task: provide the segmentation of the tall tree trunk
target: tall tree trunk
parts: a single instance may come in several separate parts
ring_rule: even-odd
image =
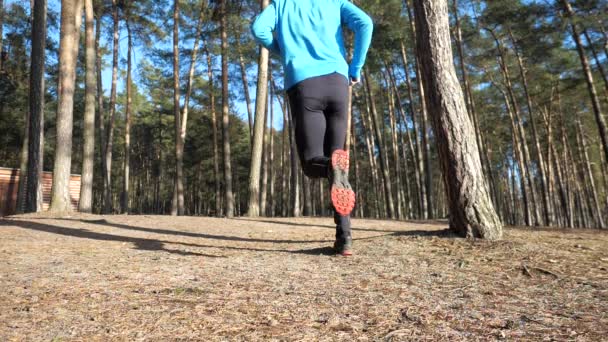
[[[28,111],[24,111],[24,126],[23,130],[24,136],[21,147],[20,152],[20,161],[19,174],[20,180],[18,184],[17,200],[16,211],[18,213],[23,213],[25,209],[25,202],[27,182],[28,166],[29,133],[30,114]]]
[[[215,190],[215,215],[219,216],[221,211],[220,208],[220,198],[221,200],[220,187],[219,162],[219,150],[218,135],[217,120],[215,100],[215,90],[213,81],[212,62],[211,56],[209,48],[204,48],[207,56],[207,71],[209,87],[210,101],[210,114],[212,126],[213,138],[213,162],[214,168]]]
[[[546,171],[546,166],[543,154],[540,145],[539,139],[533,114],[531,98],[528,89],[528,84],[526,75],[527,71],[523,63],[523,59],[518,50],[517,44],[514,38],[510,28],[508,28],[509,35],[513,45],[513,47],[518,63],[520,75],[522,82],[528,110],[528,121],[531,125],[533,138],[539,166],[539,173],[543,204],[544,223],[551,225],[553,222],[553,218],[550,214],[552,211],[551,205],[549,198]]]
[[[420,99],[420,103],[422,144],[424,149],[423,158],[425,171],[425,190],[427,207],[425,213],[425,218],[429,218],[433,217],[432,180],[432,171],[430,167],[430,146],[428,142],[428,133],[427,124],[428,120],[427,105],[424,99],[426,98],[425,93],[424,81],[421,75],[421,66],[417,44],[415,47],[415,67]],[[405,2],[412,35],[412,41],[417,41],[417,28],[414,24],[414,20],[412,16],[411,8],[408,4],[409,0],[406,0]]]
[[[538,209],[536,192],[536,188],[530,170],[531,160],[527,142],[526,136],[521,117],[519,106],[513,91],[513,87],[511,83],[511,79],[506,59],[506,54],[502,46],[501,42],[492,30],[487,29],[493,37],[496,43],[499,54],[498,53],[498,58],[501,71],[505,84],[506,90],[513,107],[513,113],[515,117],[516,125],[523,154],[525,171],[527,175],[527,181],[530,192],[530,196],[531,202],[529,206],[534,215],[534,225],[542,224],[541,218]],[[531,222],[527,222],[528,226],[532,224]]]
[[[270,98],[269,102],[270,110],[270,131],[269,154],[269,161],[268,165],[270,174],[269,203],[269,216],[273,217],[275,212],[274,205],[275,181],[274,155],[274,136],[273,131],[274,109],[273,103],[274,93],[274,87],[275,86],[271,86],[270,93]],[[271,84],[272,85],[272,74],[270,74]]]
[[[69,189],[71,165],[73,117],[73,104],[75,87],[76,69],[80,32],[80,26],[82,18],[82,0],[65,0],[62,2],[61,15],[60,46],[60,64],[59,69],[60,87],[57,117],[57,133],[54,166],[53,171],[52,194],[50,211],[57,212],[71,211],[71,198]]]
[[[44,127],[44,106],[45,84],[44,74],[45,66],[46,28],[47,24],[47,4],[46,0],[35,1],[33,17],[31,65],[29,95],[29,125],[27,180],[27,185],[25,191],[25,212],[37,212],[42,210],[42,188],[41,184],[43,167]],[[2,0],[0,0],[0,53],[2,50],[2,19],[3,5]]]
[[[222,67],[222,127],[224,168],[225,190],[225,200],[226,198],[225,213],[226,217],[230,218],[234,216],[234,199],[232,187],[231,147],[230,146],[229,115],[229,100],[228,77],[228,58],[227,15],[226,6],[227,0],[222,0],[220,6],[221,43]]]
[[[258,78],[256,92],[255,117],[252,142],[251,157],[251,166],[249,176],[249,199],[247,216],[251,217],[256,217],[260,215],[259,193],[260,175],[262,159],[262,155],[264,131],[264,118],[266,111],[268,76],[269,52],[265,47],[259,47],[258,72]],[[268,6],[269,0],[262,0],[262,10]]]
[[[95,42],[95,37],[93,31],[94,19],[93,0],[85,0],[85,25],[86,29],[85,42],[85,58],[86,62],[85,81],[85,105],[83,137],[84,137],[82,170],[80,194],[79,211],[90,213],[92,209],[92,195],[94,164],[95,136],[95,96],[96,86],[95,65],[96,61]]]
[[[293,113],[292,113],[289,105],[288,104],[289,122],[288,120],[289,125],[290,155],[291,166],[290,179],[291,196],[290,201],[291,216],[296,217],[301,216],[300,205],[300,190],[299,173],[298,160],[296,148],[295,137],[295,129],[293,117]]]
[[[608,131],[597,94],[594,84],[593,77],[578,30],[577,26],[571,20],[570,25],[572,32],[572,37],[576,44],[579,57],[587,85],[594,114],[605,156],[608,160]],[[561,0],[564,7],[564,12],[567,17],[573,19],[574,13],[568,0]]]
[[[251,105],[251,100],[249,90],[249,86],[247,74],[247,70],[241,50],[241,46],[239,41],[238,50],[238,54],[241,76],[247,109],[248,117],[249,130],[250,140],[254,139],[253,138],[253,115]]]
[[[430,111],[442,167],[450,208],[450,227],[461,234],[470,237],[477,237],[491,240],[500,239],[502,235],[502,225],[494,209],[484,182],[480,159],[472,125],[468,118],[462,92],[458,84],[453,62],[450,40],[447,4],[446,0],[415,0],[414,4],[417,33],[417,50],[420,60],[428,61],[421,65],[427,96],[426,100]]]
[[[388,64],[388,74],[391,85],[397,101],[397,108],[399,112],[399,118],[403,126],[402,130],[407,138],[407,144],[404,140],[404,134],[401,132],[401,145],[402,157],[404,168],[403,172],[404,176],[406,197],[406,218],[410,218],[413,217],[412,212],[412,201],[411,188],[408,175],[408,159],[406,153],[406,146],[408,147],[412,161],[416,162],[415,150],[407,123],[405,112],[403,108],[402,102],[396,83],[393,68]],[[417,176],[417,180],[418,189],[420,189],[420,182],[419,173],[415,172],[415,176]],[[414,169],[418,171],[418,168]]]
[[[176,167],[176,171],[174,183],[174,190],[171,215],[184,215],[184,199],[183,176],[183,142],[181,138],[181,129],[182,125],[181,120],[180,97],[179,58],[179,0],[174,0],[173,23],[173,87],[174,93],[173,99],[174,105],[173,109],[175,128],[175,145]]]
[[[597,67],[604,82],[604,86],[605,94],[608,98],[608,76],[603,66],[594,46],[593,47],[593,42],[590,37],[588,33],[587,29],[583,28],[583,34],[587,40],[588,46],[591,51],[595,61]]]
[[[367,148],[368,158],[371,171],[370,174],[372,182],[373,188],[374,200],[370,202],[374,203],[374,217],[379,219],[381,210],[380,208],[382,200],[381,199],[380,194],[384,193],[381,187],[377,174],[377,169],[375,155],[374,155],[376,148],[373,136],[371,125],[363,113],[366,112],[368,117],[370,116],[370,111],[367,96],[363,96],[366,103],[366,111],[360,110],[361,119],[361,123],[363,127],[363,134],[365,138],[365,144]]]
[[[590,204],[593,215],[597,224],[599,228],[605,228],[605,224],[603,218],[602,211],[600,207],[600,203],[598,197],[594,177],[591,166],[588,153],[588,148],[587,143],[579,115],[576,115],[576,122],[578,135],[580,136],[580,147],[581,151],[580,156],[582,158],[584,173],[585,171],[588,181],[588,186],[586,186],[588,194],[587,198],[590,198],[592,203]]]
[[[110,96],[110,108],[109,119],[107,131],[107,135],[105,153],[106,172],[104,180],[104,213],[109,214],[113,212],[112,187],[111,177],[112,173],[112,165],[113,141],[115,121],[117,84],[118,71],[119,27],[119,21],[117,0],[112,0],[113,26],[113,45],[112,80]]]
[[[414,103],[413,88],[408,69],[407,55],[403,41],[401,41],[401,56],[404,66],[404,70],[408,91],[408,98],[410,103],[412,123],[415,139],[414,138],[415,154],[414,162],[415,164],[415,179],[418,190],[418,218],[426,218],[428,215],[428,209],[426,191],[426,185],[422,183],[422,177],[425,173],[421,145],[418,141],[419,137],[420,136],[416,119],[416,112],[414,108]]]
[[[101,160],[102,172],[102,184],[101,201],[100,201],[103,211],[103,203],[104,203],[106,187],[105,182],[107,170],[106,159],[105,160],[106,150],[105,118],[104,107],[104,96],[102,82],[102,49],[100,48],[101,30],[103,8],[98,2],[95,11],[97,14],[96,18],[95,37],[96,61],[97,89],[97,103],[98,121],[100,154],[99,159]]]
[[[393,162],[395,166],[395,178],[397,198],[397,216],[400,220],[405,218],[404,211],[404,195],[401,181],[402,177],[401,164],[399,158],[399,154],[397,132],[397,125],[395,117],[395,100],[393,90],[386,74],[384,74],[388,97],[388,108],[390,128],[391,146]],[[387,74],[388,72],[388,66],[387,68]]]
[[[127,53],[127,70],[126,93],[125,133],[124,158],[124,166],[123,189],[121,196],[121,209],[123,213],[129,214],[130,210],[130,192],[129,188],[130,176],[130,142],[132,99],[132,34],[130,26],[130,14],[127,12],[125,19],[127,31],[128,48]]]
[[[390,174],[388,168],[388,162],[383,144],[382,135],[378,122],[378,115],[375,103],[375,99],[367,70],[363,73],[367,96],[371,111],[371,120],[376,139],[378,142],[378,151],[380,158],[380,170],[381,170],[384,182],[384,194],[387,207],[386,215],[392,219],[396,218],[396,214],[393,200],[391,182]]]
[[[267,202],[267,195],[268,173],[268,167],[269,169],[268,161],[269,157],[268,152],[269,139],[268,138],[268,120],[269,102],[267,102],[266,109],[264,116],[264,125],[263,148],[263,156],[262,154],[263,166],[262,164],[263,171],[261,180],[260,199],[260,215],[266,216]]]

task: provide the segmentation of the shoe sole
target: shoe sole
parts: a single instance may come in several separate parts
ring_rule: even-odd
[[[337,150],[332,153],[331,159],[333,176],[333,182],[331,186],[331,201],[337,213],[342,216],[346,216],[350,214],[354,208],[356,199],[355,194],[348,180],[349,160],[348,152],[344,150]]]

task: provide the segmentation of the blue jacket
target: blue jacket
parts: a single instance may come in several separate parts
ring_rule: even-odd
[[[273,0],[271,4],[255,19],[251,26],[252,34],[260,44],[281,57],[285,73],[285,88],[287,89],[301,81],[309,78],[338,72],[346,77],[359,78],[371,40],[373,27],[371,18],[348,0]],[[344,23],[355,33],[353,57],[349,66],[346,60],[346,56],[341,27]]]

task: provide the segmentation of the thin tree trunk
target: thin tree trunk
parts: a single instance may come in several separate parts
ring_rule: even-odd
[[[601,108],[599,99],[595,87],[592,74],[578,30],[575,24],[571,20],[570,25],[572,32],[572,37],[576,44],[582,68],[584,73],[595,118],[598,127],[598,131],[604,150],[605,157],[608,159],[608,130]],[[574,13],[568,0],[561,0],[564,7],[564,12],[567,17],[573,17]]]
[[[537,204],[536,188],[530,170],[531,160],[525,133],[521,118],[519,106],[513,91],[513,87],[511,83],[509,69],[505,58],[505,54],[501,42],[492,30],[487,29],[492,35],[496,43],[499,54],[498,57],[501,70],[508,96],[513,106],[513,113],[515,117],[516,125],[523,154],[526,177],[531,196],[527,198],[532,199],[529,207],[534,215],[534,225],[542,224],[540,215]],[[528,225],[532,225],[532,222],[527,222]]]
[[[221,212],[220,207],[220,202],[221,198],[220,189],[219,160],[219,148],[218,137],[217,118],[215,104],[215,90],[213,80],[212,63],[210,49],[206,48],[205,51],[207,55],[207,70],[209,87],[210,101],[210,114],[212,126],[213,138],[213,160],[214,168],[215,190],[215,215],[219,216]]]
[[[43,167],[44,127],[44,107],[45,81],[44,77],[47,16],[47,4],[46,0],[35,1],[33,17],[31,65],[29,95],[29,111],[30,115],[29,128],[27,180],[25,204],[25,212],[37,212],[42,210],[42,188],[41,184]],[[0,53],[2,50],[2,19],[3,5],[2,0],[0,0]]]
[[[416,58],[414,60],[421,105],[420,108],[421,116],[422,144],[424,149],[423,158],[425,171],[425,190],[427,206],[425,212],[425,218],[429,218],[433,217],[432,181],[432,171],[430,167],[430,146],[428,142],[428,133],[427,124],[428,120],[427,107],[425,100],[425,90],[422,77],[421,76],[421,65],[417,45],[415,45],[415,54]],[[405,1],[405,2],[412,35],[412,41],[416,41],[417,37],[417,28],[412,17],[411,8],[408,4],[408,0]]]
[[[532,109],[532,103],[528,88],[528,84],[526,74],[527,71],[523,63],[523,60],[517,48],[517,44],[514,38],[510,28],[508,30],[513,46],[518,63],[520,75],[522,82],[528,110],[528,122],[531,123],[533,138],[539,165],[539,174],[541,183],[541,187],[543,204],[544,224],[552,225],[553,221],[551,204],[549,198],[546,171],[546,166],[543,154],[541,149],[538,135]]]
[[[584,35],[586,39],[595,61],[597,67],[604,82],[605,89],[605,95],[608,96],[608,77],[604,68],[596,51],[592,41],[587,31],[587,29],[583,28],[583,35]]]
[[[227,0],[222,0],[220,6],[221,43],[222,67],[222,127],[224,168],[225,190],[225,200],[226,198],[225,213],[226,217],[231,218],[234,216],[234,199],[232,187],[231,147],[230,146],[229,113],[228,65],[228,52],[227,21],[227,15],[226,6]]]
[[[183,142],[181,138],[181,127],[182,129],[180,101],[179,52],[179,0],[174,0],[173,23],[173,96],[174,105],[173,109],[175,129],[175,145],[176,167],[176,172],[174,182],[174,189],[171,213],[173,215],[184,215],[184,200],[183,177]]]
[[[18,185],[17,199],[16,212],[20,214],[24,212],[25,208],[27,182],[28,166],[29,133],[30,114],[28,111],[24,111],[24,126],[23,130],[24,136],[21,147],[20,152],[20,160],[19,175],[20,179]]]
[[[99,138],[100,153],[99,158],[101,160],[102,172],[102,185],[101,200],[99,202],[103,208],[104,198],[105,200],[106,182],[105,184],[107,170],[106,159],[105,160],[106,150],[105,118],[104,111],[104,97],[102,83],[102,49],[100,48],[102,13],[103,9],[99,2],[96,8],[97,15],[96,19],[95,36],[96,62],[97,88],[97,103]]]
[[[92,195],[94,164],[95,136],[95,96],[96,87],[95,64],[96,60],[95,43],[95,37],[93,31],[94,19],[93,0],[85,0],[85,25],[86,29],[85,44],[86,63],[85,80],[85,102],[84,125],[83,135],[84,139],[83,148],[83,155],[79,211],[90,213],[92,209]]]
[[[130,176],[130,143],[131,119],[132,97],[132,35],[130,27],[130,15],[127,13],[125,20],[126,24],[128,41],[127,62],[126,100],[125,126],[124,165],[123,190],[121,197],[121,207],[123,213],[129,214],[130,210],[130,192],[129,188]]]
[[[372,125],[375,133],[375,137],[378,142],[378,151],[380,158],[380,167],[384,182],[384,194],[387,205],[387,209],[386,213],[388,217],[392,219],[396,218],[393,200],[391,182],[390,174],[388,168],[388,162],[383,144],[382,136],[378,122],[378,115],[375,103],[375,98],[371,87],[370,80],[367,70],[363,73],[368,101],[370,105],[371,113],[370,111]]]
[[[253,115],[251,105],[251,100],[249,92],[249,86],[247,74],[247,69],[245,65],[244,59],[242,55],[240,42],[237,48],[238,50],[239,63],[241,72],[241,76],[245,98],[247,108],[249,129],[250,140],[252,141],[253,137]]]
[[[300,184],[298,175],[299,173],[298,162],[295,139],[295,130],[293,116],[289,105],[287,105],[289,117],[289,127],[290,153],[291,168],[290,177],[290,183],[291,193],[290,204],[291,214],[293,217],[297,217],[301,216],[300,205]]]
[[[401,181],[402,177],[401,164],[399,158],[399,154],[397,132],[397,125],[395,117],[395,101],[392,87],[390,86],[390,82],[387,75],[385,74],[385,80],[389,101],[388,101],[390,129],[392,156],[395,167],[395,173],[397,200],[397,216],[400,220],[405,218],[404,211],[404,195]],[[387,68],[387,72],[388,74],[388,66]]]
[[[113,140],[115,120],[116,102],[118,67],[119,20],[118,11],[117,0],[112,0],[113,24],[113,54],[112,81],[110,97],[110,109],[108,126],[105,153],[106,172],[105,176],[104,187],[105,198],[104,203],[104,213],[109,214],[113,212],[112,189],[112,184],[111,180],[112,168]]]
[[[584,170],[587,175],[588,182],[587,191],[589,194],[588,198],[590,197],[592,202],[590,205],[597,224],[599,228],[605,228],[605,224],[602,215],[602,211],[600,207],[600,204],[591,165],[589,158],[587,142],[585,136],[582,125],[580,121],[580,117],[576,114],[576,120],[577,130],[580,137],[581,148],[582,152],[580,156],[584,165]]]
[[[72,139],[73,113],[73,104],[75,87],[76,69],[80,32],[80,26],[82,18],[82,0],[65,0],[62,2],[61,17],[60,48],[60,64],[59,69],[60,87],[57,117],[57,133],[52,188],[52,195],[50,207],[50,211],[57,212],[71,211],[71,198],[69,189],[71,165]]]
[[[263,170],[261,181],[260,198],[260,216],[266,216],[267,202],[267,195],[268,173],[269,163],[268,165],[269,155],[268,149],[269,141],[268,137],[269,131],[268,126],[269,106],[267,101],[266,110],[264,116],[264,124],[263,147],[263,151],[262,158],[263,162],[262,166]],[[268,95],[266,98],[268,102]]]
[[[258,77],[256,93],[255,118],[253,133],[251,153],[251,166],[249,176],[249,196],[248,211],[247,215],[250,217],[256,217],[260,215],[259,193],[260,175],[261,168],[264,130],[263,122],[266,111],[266,105],[268,77],[269,51],[263,47],[259,47],[258,72]],[[269,0],[262,0],[262,10],[268,6]]]
[[[420,135],[416,121],[416,112],[414,105],[413,87],[408,70],[407,55],[403,41],[401,41],[401,56],[404,66],[404,70],[408,91],[408,98],[410,103],[412,123],[415,139],[414,138],[415,154],[414,162],[415,164],[415,178],[418,190],[418,218],[426,218],[428,215],[428,209],[426,191],[426,185],[422,183],[422,177],[425,173],[421,145],[418,141]]]
[[[502,235],[502,224],[497,216],[484,183],[482,168],[474,133],[474,128],[467,115],[462,91],[459,86],[454,67],[450,41],[447,5],[446,0],[415,0],[414,4],[417,32],[417,48],[419,60],[428,61],[422,65],[422,75],[428,96],[426,100],[432,114],[432,120],[444,177],[450,208],[450,228],[465,236],[482,238],[491,240],[500,239]]]
[[[270,174],[269,205],[270,209],[269,212],[269,216],[271,217],[275,216],[274,202],[275,184],[275,179],[274,156],[274,135],[273,131],[274,109],[273,103],[274,93],[274,86],[271,86],[270,93],[270,98],[269,102],[270,110],[270,132],[269,155],[269,161],[268,165]],[[271,84],[272,85],[272,74],[270,74]]]
[[[410,132],[407,123],[405,112],[402,105],[401,97],[397,88],[393,68],[389,65],[387,65],[390,84],[396,97],[397,103],[397,108],[399,112],[399,118],[403,126],[403,131],[408,140],[407,145],[404,139],[404,134],[401,132],[401,148],[402,154],[401,158],[403,161],[404,168],[403,173],[403,177],[406,189],[405,190],[407,196],[405,196],[406,206],[406,218],[410,218],[413,217],[412,212],[412,200],[411,188],[408,175],[408,159],[406,153],[406,145],[409,149],[410,155],[413,161],[416,161],[415,151]],[[418,176],[417,182],[419,190],[420,181],[418,172],[415,174]],[[397,127],[399,124],[397,121]]]

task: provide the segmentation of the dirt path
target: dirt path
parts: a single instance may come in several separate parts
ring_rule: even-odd
[[[86,340],[333,340],[496,340],[600,340],[608,335],[608,234],[595,231],[571,231],[509,229],[502,243],[471,242],[445,233],[446,224],[354,220],[355,256],[351,258],[333,256],[329,247],[333,241],[332,218],[267,219],[227,219],[156,216],[110,216],[76,215],[57,217],[35,215],[0,219],[0,341],[42,340],[51,341]]]

